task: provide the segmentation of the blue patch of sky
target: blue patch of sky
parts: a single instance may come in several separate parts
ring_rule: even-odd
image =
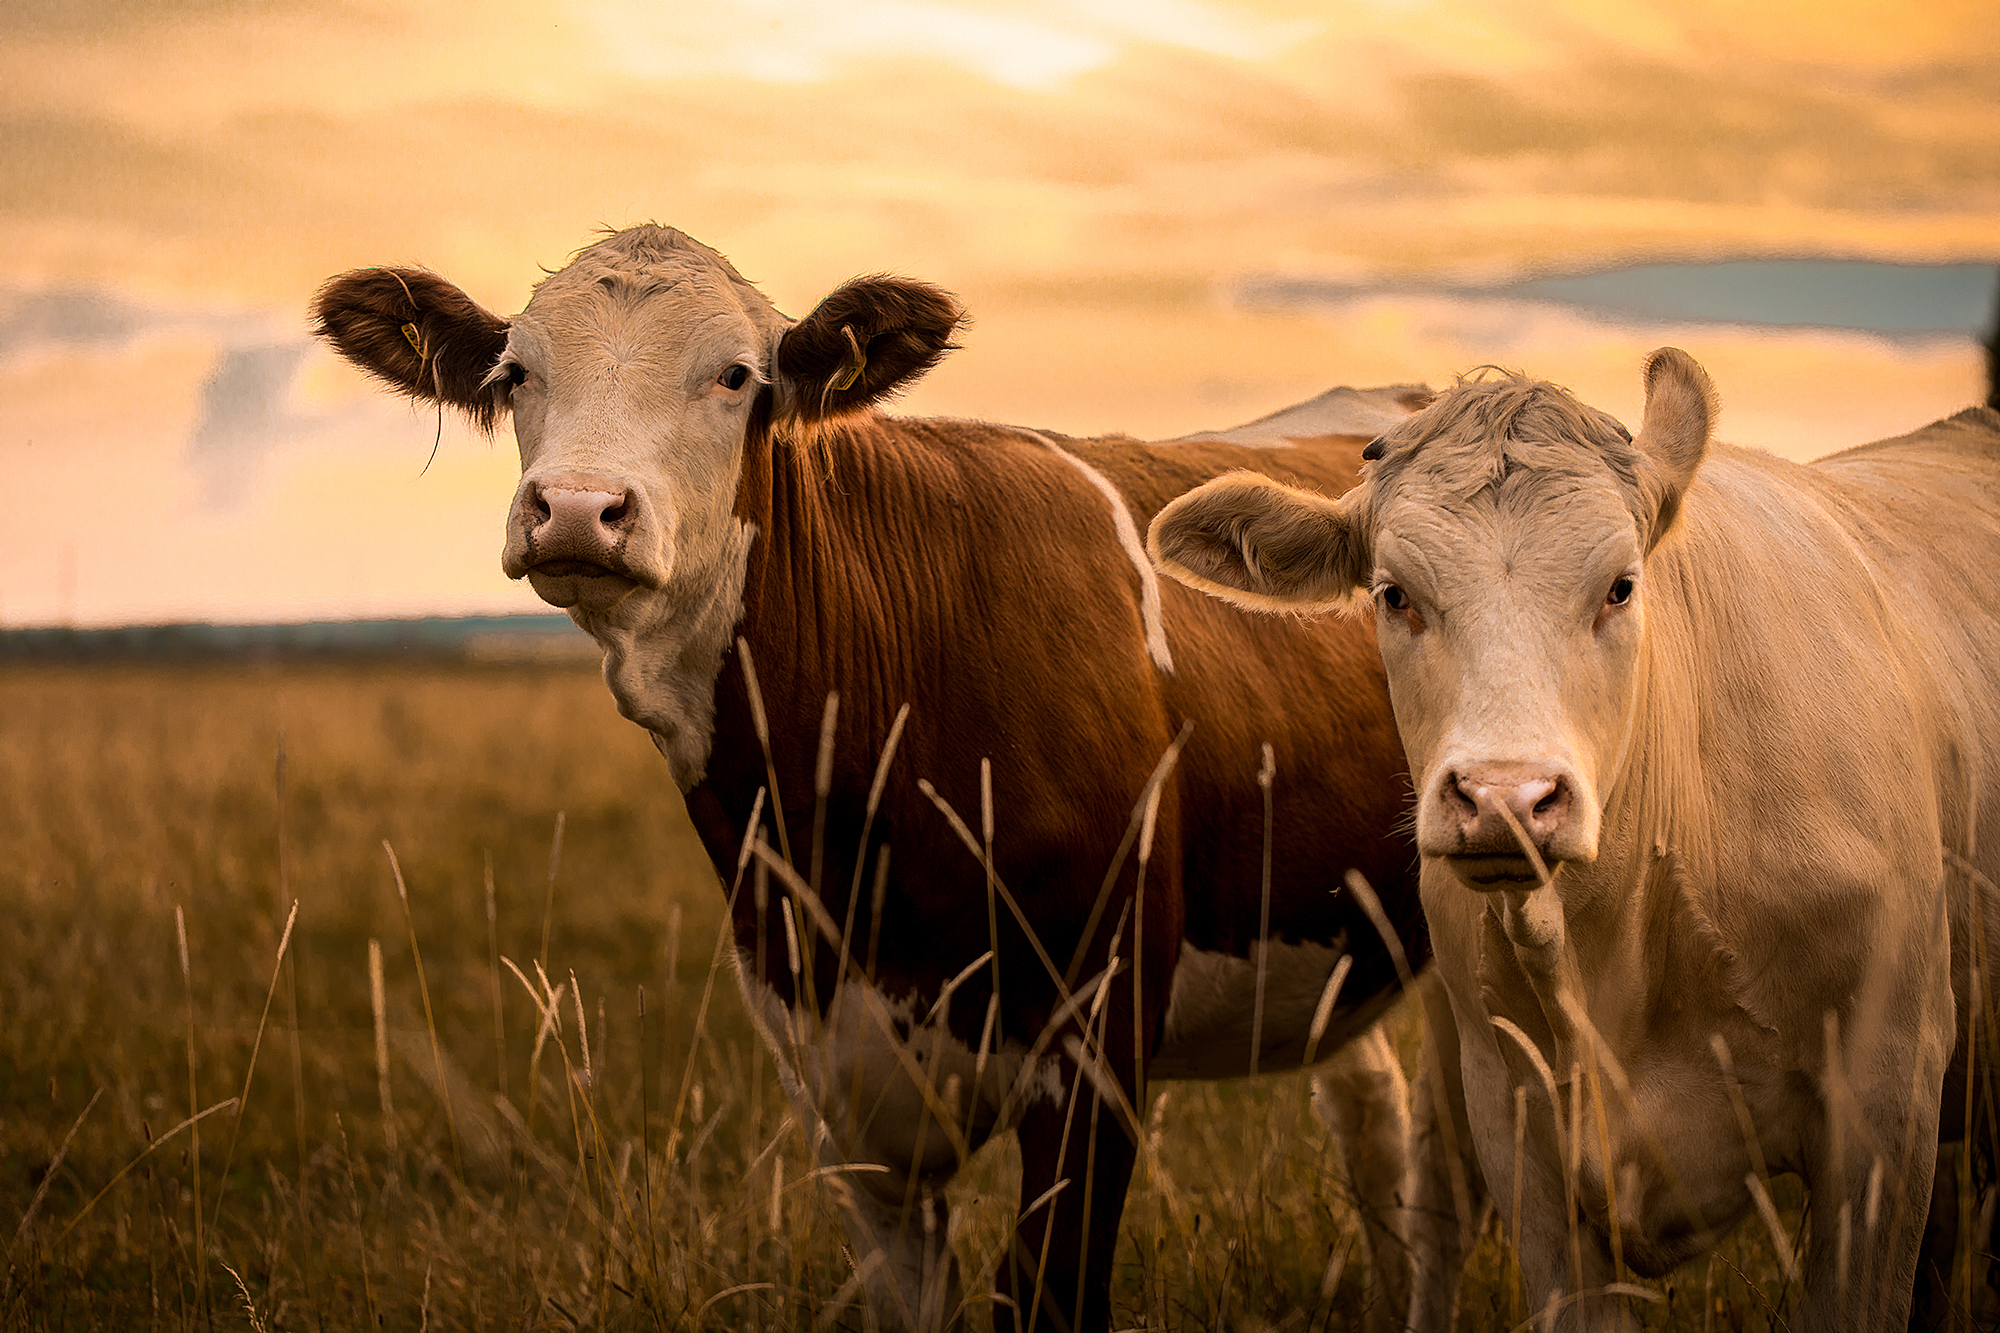
[[[1490,286],[1397,283],[1378,286],[1275,278],[1246,283],[1244,295],[1256,304],[1341,304],[1383,294],[1437,294],[1476,300],[1528,301],[1563,306],[1621,323],[1726,323],[1778,327],[1820,327],[1858,330],[1895,337],[1983,331],[1993,326],[2000,268],[1990,263],[1917,264],[1821,260],[1750,260],[1707,263],[1644,264],[1575,275],[1538,277]]]

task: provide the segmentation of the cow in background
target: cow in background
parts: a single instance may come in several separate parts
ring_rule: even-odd
[[[849,281],[800,321],[785,317],[718,253],[671,229],[643,225],[605,237],[541,283],[519,316],[492,315],[443,278],[415,268],[358,270],[330,280],[315,302],[320,336],[401,394],[459,409],[484,427],[511,413],[523,463],[501,563],[596,638],[620,712],[651,733],[725,885],[742,881],[745,856],[772,876],[769,897],[746,887],[732,898],[738,976],[788,1089],[826,1161],[888,1168],[840,1176],[873,1313],[885,1325],[926,1329],[957,1323],[962,1299],[941,1187],[989,1135],[1014,1128],[1023,1160],[1018,1232],[998,1275],[997,1328],[1106,1329],[1110,1270],[1149,1080],[1277,1070],[1338,1051],[1320,1101],[1342,1139],[1374,1254],[1383,1323],[1403,1321],[1411,1266],[1399,1234],[1409,1127],[1403,1078],[1375,1022],[1428,951],[1404,818],[1409,788],[1370,625],[1259,621],[1156,577],[1138,535],[1163,503],[1210,476],[1247,467],[1296,484],[1341,489],[1355,481],[1366,440],[1428,398],[1423,390],[1339,391],[1229,435],[1153,445],[966,421],[885,417],[876,406],[950,351],[962,311],[941,289],[891,276]]]
[[[1799,1329],[1901,1328],[1919,1281],[1919,1325],[1939,1328],[1957,1250],[1951,1191],[1932,1192],[1939,1141],[1991,1137],[1995,946],[2000,904],[2000,410],[1977,406],[1919,431],[1802,464],[1710,442],[1717,403],[1706,373],[1671,347],[1648,360],[1639,435],[1552,385],[1507,372],[1473,374],[1373,445],[1365,482],[1338,501],[1248,474],[1212,481],[1161,512],[1150,535],[1164,569],[1242,604],[1298,610],[1368,595],[1416,788],[1422,894],[1452,1012],[1475,1147],[1488,1184],[1511,1224],[1531,1303],[1573,1329],[1632,1326],[1617,1285],[1684,1263],[1754,1209],[1778,1226],[1764,1182],[1770,1173],[1799,1172],[1810,1193]]]

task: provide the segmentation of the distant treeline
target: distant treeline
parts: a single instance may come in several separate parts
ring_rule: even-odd
[[[594,643],[563,616],[490,616],[261,624],[217,624],[193,622],[94,628],[46,627],[0,630],[0,663],[308,660],[312,659],[365,659],[572,663],[598,660]]]

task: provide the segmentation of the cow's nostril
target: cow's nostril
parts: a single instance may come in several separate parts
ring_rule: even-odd
[[[1479,812],[1477,803],[1471,792],[1466,789],[1463,778],[1451,774],[1444,785],[1443,794],[1446,805],[1455,812],[1463,817],[1476,818]]]
[[[1533,806],[1533,810],[1536,815],[1545,816],[1551,813],[1560,805],[1565,789],[1559,784]]]
[[[538,488],[533,495],[533,508],[538,525],[549,521],[552,516],[552,510],[544,494]]]
[[[614,525],[622,521],[627,513],[629,495],[620,497],[616,503],[604,509],[601,515],[601,521],[608,525]]]

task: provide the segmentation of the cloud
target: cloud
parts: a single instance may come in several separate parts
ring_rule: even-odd
[[[725,74],[781,84],[829,80],[857,62],[912,56],[967,68],[1008,87],[1049,91],[1080,74],[1109,65],[1136,43],[1153,43],[1245,60],[1266,60],[1299,44],[1319,30],[1321,23],[1266,18],[1202,0],[1066,0],[1007,5],[928,0],[851,0],[832,6],[813,0],[741,0],[730,9],[664,6],[637,0],[595,0],[584,8],[612,60],[631,72],[651,79],[710,78]]]
[[[213,510],[241,508],[252,493],[267,457],[276,449],[323,428],[328,418],[302,415],[293,408],[293,392],[301,367],[314,345],[304,340],[223,349],[201,389],[199,413],[184,455],[194,471],[203,505]]]
[[[0,295],[0,362],[48,344],[70,347],[119,347],[130,343],[155,322],[150,311],[96,288],[66,287]]]
[[[333,413],[302,414],[295,406],[298,376],[314,345],[309,338],[277,335],[281,322],[265,311],[180,308],[151,305],[102,287],[67,286],[0,293],[0,365],[50,354],[77,353],[93,356],[128,356],[151,339],[188,335],[215,348],[210,368],[199,389],[197,415],[183,454],[205,507],[213,511],[239,509],[251,499],[265,461],[275,450],[315,435],[335,419]]]
[[[1365,302],[1405,298],[1461,309],[1465,319],[1484,324],[1489,313],[1519,313],[1524,306],[1557,307],[1630,328],[1715,324],[1751,327],[1849,330],[1902,340],[1981,332],[1988,327],[1994,310],[1995,268],[1990,264],[1903,264],[1837,260],[1782,259],[1688,264],[1648,264],[1529,277],[1519,281],[1472,286],[1443,283],[1379,283],[1274,277],[1252,278],[1237,285],[1236,298],[1252,308],[1344,309]]]
[[[0,364],[54,351],[122,353],[150,337],[195,333],[234,343],[268,337],[276,322],[269,313],[255,310],[156,305],[134,299],[111,288],[77,283],[34,288],[0,289]]]

